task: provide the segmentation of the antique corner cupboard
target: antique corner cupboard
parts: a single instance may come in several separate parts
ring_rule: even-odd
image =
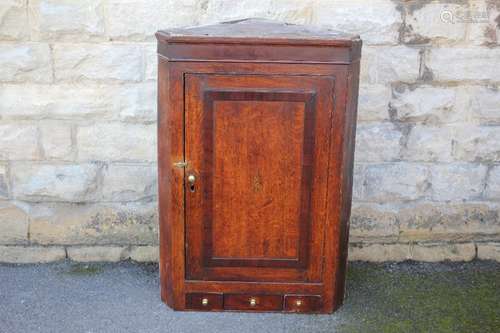
[[[175,310],[308,312],[329,313],[340,307],[344,297],[348,233],[351,202],[352,175],[361,43],[359,37],[325,30],[258,19],[249,19],[201,27],[158,32],[158,142],[161,294],[164,301]]]

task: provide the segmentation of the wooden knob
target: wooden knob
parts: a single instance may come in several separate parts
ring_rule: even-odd
[[[302,300],[298,299],[295,301],[296,306],[301,306],[302,304]]]

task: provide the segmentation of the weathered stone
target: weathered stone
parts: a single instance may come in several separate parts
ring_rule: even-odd
[[[61,164],[55,165],[26,163],[20,162],[12,165],[11,173],[12,175],[13,196],[18,199],[33,201],[47,200],[52,201],[65,201],[78,202],[88,200],[94,197],[97,186],[98,171],[99,166],[95,164],[75,164],[71,165]]]
[[[200,10],[199,5],[206,8],[199,19],[201,24],[209,24],[217,22],[235,20],[250,17],[264,17],[269,19],[274,18],[281,17],[285,20],[285,17],[306,20],[311,17],[311,9],[306,2],[298,3],[292,0],[283,2],[276,6],[273,6],[273,0],[264,0],[260,1],[258,6],[255,5],[255,1],[249,0],[232,1],[218,0],[212,0],[204,3],[194,0],[190,0],[180,8],[173,1],[170,6],[171,9],[180,9],[184,12],[179,13],[180,17],[173,20],[175,25],[183,21],[190,21],[183,16],[191,14],[191,21],[197,20],[196,12]]]
[[[364,43],[369,44],[397,44],[398,40],[400,26],[402,23],[402,15],[397,11],[395,2],[386,0],[378,0],[375,4],[368,6],[362,1],[323,0],[314,2],[314,10],[312,18],[312,24],[329,26],[337,30],[344,31],[360,35]]]
[[[3,164],[0,164],[0,199],[5,199],[9,197],[9,184],[8,169],[7,165]]]
[[[358,108],[358,121],[382,121],[389,120],[389,102],[391,98],[391,90],[388,85],[376,84],[361,84],[359,89]]]
[[[394,261],[398,262],[403,261],[410,259],[410,253],[408,244],[350,244],[348,255],[348,260],[353,261],[366,261],[373,262]]]
[[[129,81],[141,81],[144,75],[143,55],[142,49],[139,45],[129,44],[56,44],[54,47],[55,77],[57,82],[66,81]]]
[[[123,123],[99,123],[91,125],[79,127],[77,131],[78,159],[83,160],[122,161],[154,161],[156,158],[156,125],[125,124]]]
[[[153,34],[158,29],[258,16],[292,23],[321,25],[360,34],[364,41],[358,114],[359,124],[354,172],[351,240],[366,247],[352,249],[350,258],[381,261],[409,259],[409,245],[399,242],[422,242],[419,256],[442,260],[450,257],[449,251],[424,242],[478,242],[478,250],[499,240],[500,192],[500,115],[498,25],[499,7],[491,0],[412,4],[389,0],[378,0],[376,6],[368,6],[360,0],[348,4],[341,0],[239,1],[81,0],[5,0],[0,5],[0,98],[0,200],[0,244],[69,245],[77,256],[107,260],[158,261],[156,183],[156,44]],[[464,24],[440,22],[443,10],[455,11],[465,6],[471,10],[463,13],[487,13],[487,17],[473,17],[464,40]],[[41,254],[19,247],[8,247],[21,261],[65,257],[58,246],[55,255],[44,247],[35,247]],[[433,48],[398,45],[398,38],[405,44],[431,43]],[[12,201],[13,196],[31,202]],[[498,255],[482,254],[485,259]],[[103,247],[94,251],[93,244]],[[403,16],[407,27],[401,26]]]
[[[30,219],[30,238],[33,243],[44,244],[89,245],[105,245],[109,244],[122,245],[134,245],[149,244],[154,245],[158,243],[157,202],[135,202],[123,204],[116,203],[80,204],[54,203],[43,203],[37,204],[32,207]]]
[[[411,161],[422,161],[426,162],[445,161],[451,161],[452,159],[451,153],[452,149],[453,129],[449,127],[438,127],[414,126],[408,135],[406,145],[402,151],[402,155],[403,159]]]
[[[474,117],[484,124],[500,124],[500,87],[496,86],[487,87],[479,86],[473,87],[469,87],[471,95],[471,107]]]
[[[74,261],[81,262],[116,262],[130,258],[129,257],[129,252],[128,247],[110,246],[72,246],[67,248],[67,254],[69,259]]]
[[[141,262],[158,262],[159,260],[159,250],[158,246],[133,246],[130,250],[130,259],[134,261]]]
[[[356,140],[355,157],[357,162],[372,162],[393,161],[399,158],[401,148],[400,145],[400,141],[402,137],[402,133],[391,123],[383,123],[379,124],[361,124],[357,127],[356,134]]]
[[[384,205],[360,203],[354,203],[352,207],[350,223],[350,241],[356,243],[366,241],[364,242],[377,241],[392,241],[397,240],[399,229],[397,215],[397,209],[389,205]]]
[[[39,43],[12,44],[0,44],[0,82],[24,82],[29,81],[43,83],[47,83],[52,82],[52,66],[50,60],[50,50],[48,45]]]
[[[472,161],[476,162],[483,161],[500,161],[500,145],[498,144],[500,141],[500,126],[469,126],[457,129],[453,143],[453,155],[455,159],[463,161]]]
[[[427,86],[421,86],[417,88],[413,88],[403,85],[398,85],[393,91],[394,98],[391,100],[390,105],[394,118],[403,121],[430,123],[441,123],[439,122],[449,123],[457,120],[460,115],[456,112],[455,106],[456,98],[456,94],[455,90],[448,88],[442,88]]]
[[[157,113],[156,109],[157,105],[157,98],[156,94],[157,90],[157,86],[156,82],[148,82],[148,83],[128,85],[122,86],[119,97],[119,103],[118,107],[120,119],[127,121],[137,121],[149,123],[156,122],[157,117]]]
[[[21,40],[26,38],[28,34],[27,35],[28,18],[25,4],[25,0],[3,0],[0,4],[0,40]]]
[[[367,165],[365,169],[365,183],[364,200],[371,201],[384,202],[394,200],[414,200],[425,196],[430,185],[429,180],[429,173],[427,167],[418,164],[406,163],[392,163],[390,164],[385,164]]]
[[[494,48],[479,47],[459,48],[433,48],[430,53],[426,62],[427,67],[432,71],[435,80],[442,81],[484,80],[499,81],[500,75],[500,49]]]
[[[406,43],[415,44],[427,43],[432,40],[439,42],[444,41],[449,41],[454,42],[461,41],[465,38],[467,22],[460,19],[460,13],[465,12],[468,8],[467,4],[431,3],[424,5],[420,8],[407,14],[405,21],[406,25],[404,31],[403,39]]]
[[[409,204],[400,208],[397,215],[400,231],[400,241],[427,241],[431,240],[440,241],[461,241],[497,239],[500,234],[500,224],[498,223],[500,216],[500,207],[498,204],[486,203],[438,203],[422,202],[424,203]]]
[[[15,203],[14,202],[0,201],[0,244],[20,244],[27,243],[28,239],[28,216],[22,206]]]
[[[42,119],[48,117],[62,119],[77,119],[90,117],[96,115],[102,117],[106,114],[113,104],[109,102],[108,95],[109,89],[97,86],[93,87],[80,85],[5,85],[0,87],[0,98],[2,101],[2,118],[17,119]]]
[[[500,262],[500,243],[477,243],[477,255],[478,259],[485,260],[492,260]]]
[[[111,164],[103,169],[102,199],[106,201],[132,201],[155,197],[157,192],[157,179],[156,174],[157,170],[156,165],[124,164]]]
[[[485,196],[486,198],[491,200],[500,201],[500,165],[494,165],[496,166],[492,166],[488,173],[486,190],[485,191]]]
[[[464,244],[415,244],[410,247],[411,255],[411,259],[417,261],[433,262],[446,261],[470,261],[474,259],[476,255],[475,245],[472,243],[466,243]]]
[[[104,12],[102,4],[103,0],[81,0],[77,1],[69,0],[36,0],[28,2],[30,5],[31,23],[34,38],[46,39],[67,40],[71,41],[78,40],[86,40],[104,35],[105,30],[104,19]]]
[[[127,39],[128,40],[143,40],[148,39],[152,40],[156,31],[167,26],[160,26],[168,22],[169,27],[173,26],[166,17],[169,13],[166,12],[166,8],[167,2],[160,0],[135,0],[131,1],[115,0],[111,0],[106,3],[106,12],[114,14],[108,16],[108,27],[107,31],[109,36],[115,40]]]
[[[500,42],[500,26],[498,22],[500,15],[500,7],[496,0],[480,0],[469,2],[471,16],[469,20],[470,22],[468,32],[468,38],[467,42],[471,44],[489,46],[497,46]]]
[[[57,261],[62,260],[66,258],[66,253],[64,247],[45,247],[31,246],[27,247],[21,246],[0,246],[0,262],[7,263],[25,264],[26,263],[43,263]]]
[[[157,81],[158,63],[157,49],[156,44],[148,44],[145,48],[145,59],[146,63],[145,74],[145,80],[152,80]]]
[[[364,189],[364,166],[363,164],[355,163],[353,169],[353,183],[352,196],[353,200],[359,200],[363,198]]]
[[[38,142],[37,137],[38,135],[36,126],[32,125],[27,125],[19,123],[11,123],[0,125],[0,160],[33,160],[38,158],[39,154],[37,142]]]
[[[396,46],[390,47],[386,46],[380,47],[372,47],[368,46],[363,48],[363,55],[361,59],[361,82],[373,84],[374,83],[388,83],[400,81],[410,83],[416,81],[419,75],[420,62],[419,51],[416,49],[403,46]]]
[[[44,122],[40,124],[41,140],[44,158],[47,159],[71,160],[74,154],[72,147],[72,141],[71,132],[72,130],[71,125],[58,122]]]
[[[480,198],[484,188],[487,169],[485,165],[453,163],[455,164],[441,164],[431,166],[432,184],[432,198],[437,201],[460,200],[471,200]]]
[[[6,85],[0,86],[0,99],[2,103],[1,115],[3,119],[44,119],[85,120],[92,119],[101,120],[120,119],[128,121],[143,121],[152,122],[156,120],[156,82],[117,85],[111,84],[67,84],[45,85]]]

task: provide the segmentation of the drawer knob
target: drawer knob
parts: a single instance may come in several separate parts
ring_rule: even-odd
[[[298,299],[295,301],[296,306],[301,306],[302,304],[302,300]]]
[[[202,303],[203,306],[207,306],[208,304],[209,303],[207,298],[203,298],[201,303]]]
[[[257,302],[258,301],[254,298],[250,298],[249,301],[250,306],[252,306],[252,307],[256,306]]]

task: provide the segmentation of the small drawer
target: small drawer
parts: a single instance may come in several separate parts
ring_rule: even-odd
[[[320,296],[293,295],[286,295],[284,305],[285,312],[305,312],[303,313],[317,312],[321,311],[322,305],[322,300]]]
[[[186,309],[201,310],[207,311],[214,310],[223,310],[223,298],[222,294],[212,293],[190,293],[186,295]]]
[[[224,294],[224,309],[229,310],[256,311],[282,311],[283,307],[283,297],[280,295],[265,295],[243,294]]]

